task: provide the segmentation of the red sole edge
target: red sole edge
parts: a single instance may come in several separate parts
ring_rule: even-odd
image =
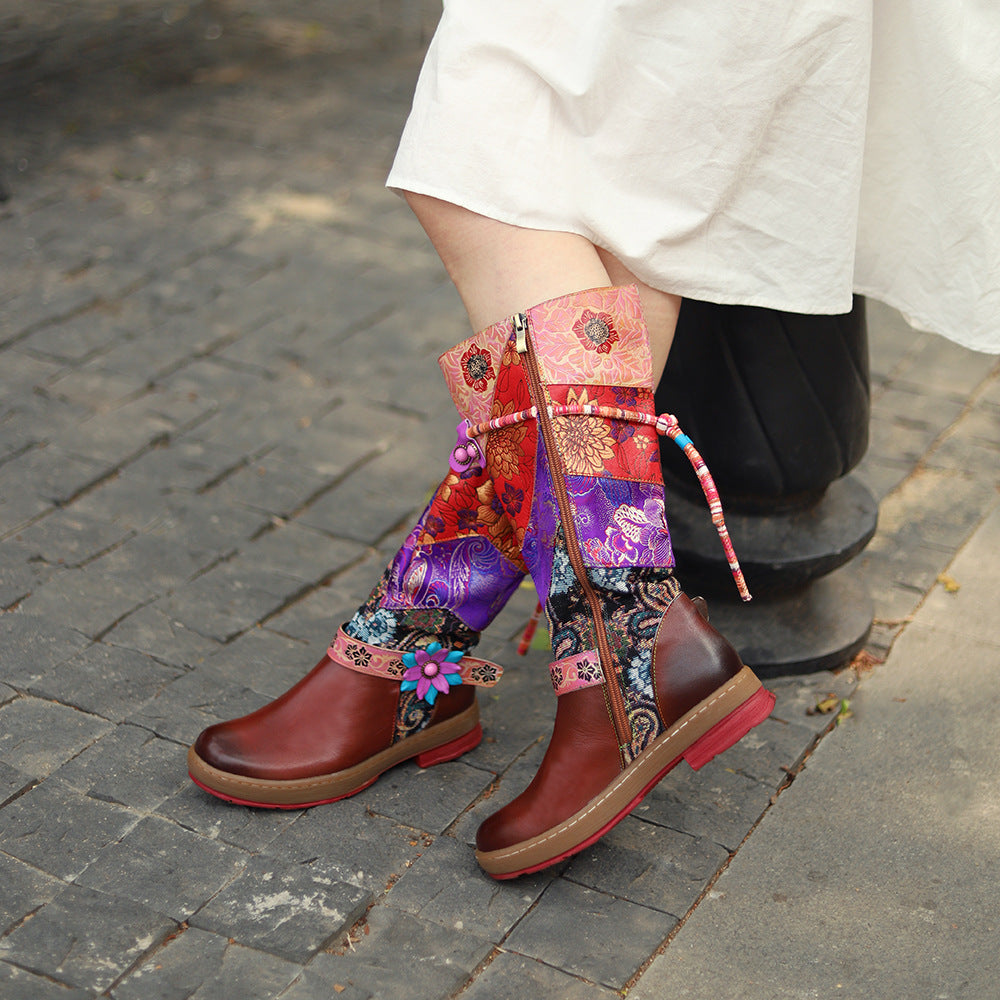
[[[336,796],[303,803],[281,803],[261,802],[239,798],[209,787],[197,778],[189,770],[189,777],[200,788],[215,797],[233,804],[257,808],[291,810],[298,810],[335,802],[352,796],[371,786],[384,771],[380,772],[349,791]],[[438,747],[418,753],[395,763],[399,764],[413,758],[419,767],[425,768],[454,760],[479,745],[483,736],[482,724],[477,723],[474,728],[461,736]]]
[[[488,873],[497,881],[508,880],[545,869],[582,851],[596,842],[636,808],[657,783],[684,758],[696,771],[741,739],[753,728],[768,718],[775,704],[775,696],[762,686],[747,700],[691,745],[657,774],[628,805],[596,832],[577,845],[552,858],[515,872],[498,874]]]

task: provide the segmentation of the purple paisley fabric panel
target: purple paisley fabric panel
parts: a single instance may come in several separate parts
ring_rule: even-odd
[[[674,566],[673,554],[665,517],[664,490],[661,484],[612,479],[602,477],[566,476],[567,486],[574,512],[574,520],[585,564],[597,567],[633,567],[640,566],[665,568]]]
[[[549,595],[551,583],[554,542],[559,525],[558,503],[554,494],[543,436],[539,433],[537,441],[535,487],[530,520],[522,548],[522,554],[536,587],[540,600],[544,603]]]
[[[524,575],[487,540],[477,534],[414,548],[410,538],[401,548],[392,565],[384,605],[389,608],[427,608],[446,607],[473,630],[481,631],[490,623],[520,583]]]

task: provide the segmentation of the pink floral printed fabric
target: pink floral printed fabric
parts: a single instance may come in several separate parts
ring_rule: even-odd
[[[372,645],[351,637],[339,628],[337,634],[327,653],[330,659],[358,672],[398,681],[402,679],[406,669],[400,652]],[[466,655],[454,666],[454,672],[460,674],[463,683],[485,687],[490,687],[496,684],[503,672],[500,666],[489,661]]]
[[[527,311],[531,329],[546,331],[547,337],[536,337],[535,341],[544,380],[547,384],[629,386],[650,387],[652,383],[651,360],[646,329],[637,288],[632,286],[588,290],[550,300]]]
[[[594,649],[585,651],[550,663],[550,675],[555,693],[559,695],[604,683],[604,675],[598,652]]]
[[[460,343],[439,357],[439,363],[453,400],[460,414],[475,423],[490,419],[494,392],[505,344],[512,335],[512,325],[509,319],[497,323]]]

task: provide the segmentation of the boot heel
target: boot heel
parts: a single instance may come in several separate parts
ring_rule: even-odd
[[[416,755],[415,760],[419,767],[426,768],[442,763],[454,760],[479,745],[483,736],[481,724],[477,723],[474,728],[461,736],[438,747],[428,750]]]
[[[682,756],[694,770],[698,770],[741,739],[753,728],[765,720],[770,715],[775,703],[775,696],[762,686],[747,700],[704,734],[683,752]]]

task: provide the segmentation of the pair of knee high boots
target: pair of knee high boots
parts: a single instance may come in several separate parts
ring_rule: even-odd
[[[256,713],[205,729],[189,752],[190,775],[203,789],[233,802],[299,809],[359,792],[395,763],[414,758],[421,767],[455,759],[482,739],[474,688],[497,682],[502,668],[471,655],[471,648],[528,572],[547,612],[554,657],[549,671],[558,699],[553,734],[538,773],[525,791],[483,823],[477,834],[477,859],[486,872],[500,879],[535,871],[585,848],[618,823],[682,757],[697,769],[769,716],[774,700],[734,650],[706,621],[701,603],[684,596],[671,572],[673,562],[665,515],[657,433],[667,433],[698,458],[671,418],[655,416],[650,353],[637,290],[630,287],[591,290],[554,299],[488,328],[442,355],[441,365],[462,420],[444,481],[369,598],[336,636],[323,660],[300,683]],[[722,527],[717,499],[701,467],[715,521]]]

